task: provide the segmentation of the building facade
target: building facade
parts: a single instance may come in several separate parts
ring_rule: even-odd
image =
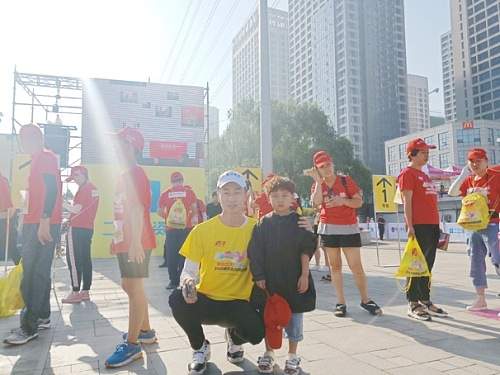
[[[500,143],[497,142],[497,138],[500,137],[500,121],[478,120],[473,120],[469,121],[461,121],[449,122],[443,125],[431,128],[412,134],[401,137],[385,142],[386,164],[386,174],[397,176],[402,169],[408,165],[408,160],[406,152],[406,147],[409,140],[416,138],[420,138],[424,139],[426,143],[436,145],[436,149],[430,150],[429,164],[438,168],[444,169],[454,166],[464,167],[467,161],[466,156],[469,149],[476,147],[480,147],[487,150],[490,164],[495,164],[500,163]]]
[[[442,65],[443,87],[443,93],[445,116],[445,121],[456,121],[456,99],[455,95],[454,72],[453,50],[452,45],[452,36],[451,31],[441,35],[441,51]]]
[[[290,64],[289,68],[290,86],[290,96],[299,103],[310,102],[314,100],[313,87],[313,54],[312,21],[313,17],[321,6],[327,1],[323,0],[289,0],[289,54]]]
[[[330,0],[318,3],[319,9],[313,16],[312,32],[313,98],[328,115],[337,133],[350,139],[353,144],[355,155],[366,163],[374,173],[380,173],[385,169],[383,145],[385,141],[408,133],[407,80],[403,0]],[[303,98],[303,91],[299,91],[294,97]],[[306,12],[296,18],[308,17]],[[304,59],[297,63],[307,65]],[[290,20],[290,30],[294,29]],[[291,86],[292,92],[298,88]]]
[[[259,53],[260,49],[259,34],[259,13],[258,8],[233,39],[232,46],[233,109],[245,99],[260,100],[260,66]],[[269,38],[271,100],[282,101],[288,101],[289,85],[288,76],[289,72],[288,55],[289,51],[288,42],[288,13],[277,9],[268,8]]]
[[[500,2],[496,0],[455,0],[450,2],[451,20],[451,33],[453,56],[453,64],[456,104],[457,120],[478,119],[500,119],[500,26],[499,22],[500,10]]]
[[[426,129],[430,127],[429,102],[429,95],[428,80],[426,77],[410,74],[407,75],[408,82],[408,98],[409,130],[409,134]]]

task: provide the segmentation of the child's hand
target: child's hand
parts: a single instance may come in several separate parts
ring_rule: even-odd
[[[304,217],[300,217],[298,221],[298,225],[299,227],[311,232],[313,232],[313,229],[311,224],[308,218]]]
[[[266,289],[266,281],[264,280],[260,280],[255,282],[258,287],[264,290]]]
[[[298,293],[302,294],[306,292],[308,290],[309,284],[308,275],[301,275],[298,281],[297,288]]]

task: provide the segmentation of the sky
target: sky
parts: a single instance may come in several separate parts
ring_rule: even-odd
[[[211,104],[219,108],[222,129],[227,125],[227,112],[231,105],[231,40],[256,7],[257,0],[45,0],[5,0],[0,2],[0,110],[4,115],[0,128],[0,132],[10,132],[12,100],[13,72],[15,67],[20,72],[71,76],[85,78],[104,78],[194,85],[203,87],[209,81]],[[440,92],[430,96],[431,115],[442,114],[443,110],[440,45],[440,35],[450,28],[448,0],[405,0],[406,40],[408,72],[429,77],[429,89],[440,87]],[[268,0],[269,5],[283,10],[287,10],[287,0]]]

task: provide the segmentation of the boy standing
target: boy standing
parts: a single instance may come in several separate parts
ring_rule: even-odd
[[[285,329],[289,342],[289,356],[285,363],[284,373],[293,375],[300,373],[300,359],[297,355],[297,345],[303,338],[303,313],[315,310],[316,294],[312,277],[309,271],[309,262],[316,249],[316,235],[298,226],[299,215],[290,208],[294,200],[295,188],[294,183],[283,177],[275,176],[265,184],[265,190],[273,209],[272,213],[265,216],[255,229],[249,247],[250,268],[257,286],[267,291],[271,294],[276,293],[284,297],[290,306],[292,313],[291,320]],[[258,359],[259,373],[273,373],[274,363],[274,353],[266,340],[266,351],[263,356]]]
[[[115,351],[106,361],[106,367],[120,367],[142,357],[142,352],[140,343],[149,344],[157,341],[155,331],[151,329],[149,321],[148,302],[145,294],[143,280],[148,277],[148,269],[151,252],[156,246],[155,238],[150,219],[151,193],[149,181],[142,168],[137,165],[137,158],[142,152],[144,145],[143,135],[137,129],[129,128],[123,128],[116,134],[118,159],[124,163],[125,170],[118,180],[114,202],[114,221],[115,231],[111,247],[112,253],[117,255],[122,281],[122,288],[127,293],[129,300],[129,322],[128,333],[123,335],[124,342],[118,345]]]

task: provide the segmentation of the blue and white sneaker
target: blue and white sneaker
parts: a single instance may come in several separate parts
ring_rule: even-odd
[[[142,358],[143,355],[141,347],[139,344],[134,344],[126,342],[118,345],[114,353],[106,360],[105,365],[108,368],[115,368],[123,366],[128,364],[138,359]]]
[[[158,340],[156,333],[154,329],[152,329],[148,331],[142,331],[141,329],[138,339],[139,343],[146,344],[153,344],[157,342]],[[124,333],[122,337],[125,342],[127,341],[128,337],[128,333]]]

